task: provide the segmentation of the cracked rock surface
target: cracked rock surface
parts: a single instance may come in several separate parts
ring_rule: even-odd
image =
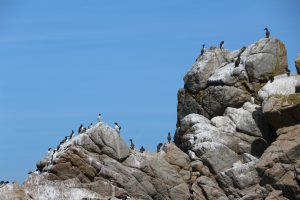
[[[51,150],[37,163],[38,172],[31,173],[22,185],[16,183],[0,184],[0,199],[24,199],[55,200],[59,199],[74,200],[114,200],[118,199],[147,200],[249,200],[259,199],[272,200],[300,199],[300,95],[300,75],[286,74],[287,70],[286,50],[284,44],[276,38],[260,40],[248,47],[233,51],[211,47],[203,55],[198,57],[193,65],[184,77],[184,88],[178,90],[177,124],[173,143],[164,143],[161,152],[140,152],[129,148],[120,135],[111,127],[103,123],[99,123],[86,131],[63,143],[57,151]],[[235,67],[234,62],[240,54],[241,60],[239,66]]]

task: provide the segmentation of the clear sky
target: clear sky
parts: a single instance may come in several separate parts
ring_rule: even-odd
[[[81,123],[87,125],[91,122],[95,122],[98,112],[102,113],[103,121],[111,125],[116,121],[122,125],[122,135],[126,141],[131,137],[138,148],[142,145],[148,150],[154,150],[157,143],[165,141],[168,131],[174,132],[176,121],[177,90],[183,86],[183,77],[199,53],[203,42],[208,46],[218,45],[221,40],[225,40],[225,48],[232,50],[251,44],[264,36],[264,28],[269,27],[272,36],[276,36],[286,44],[288,55],[289,68],[295,73],[294,60],[300,49],[300,1],[296,0],[209,1],[191,0],[153,0],[149,1],[133,0],[34,0],[0,0],[0,141],[0,180],[16,180],[23,183],[29,170],[34,170],[36,162],[44,155],[49,147],[56,147],[59,141],[73,129],[77,130]]]

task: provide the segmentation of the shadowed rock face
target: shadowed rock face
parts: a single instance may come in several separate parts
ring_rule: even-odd
[[[35,172],[30,174],[22,186],[16,183],[0,184],[0,199],[25,199],[54,200],[61,199],[80,200],[84,199],[103,200],[113,199],[178,200],[241,200],[264,199],[268,200],[277,199],[300,199],[300,137],[299,97],[300,76],[285,74],[287,68],[286,51],[283,43],[274,37],[270,39],[262,39],[246,48],[230,52],[224,49],[210,48],[203,56],[199,56],[184,78],[184,89],[178,90],[178,105],[177,128],[174,137],[175,143],[165,143],[161,151],[157,153],[149,152],[140,153],[136,150],[130,150],[120,135],[114,129],[103,123],[99,123],[81,134],[62,144],[57,152],[51,151],[44,156],[36,165],[41,172]],[[241,60],[239,66],[235,67],[234,61],[240,54]],[[273,81],[268,79],[274,77]]]

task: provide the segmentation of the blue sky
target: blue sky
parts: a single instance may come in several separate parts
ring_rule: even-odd
[[[272,36],[276,36],[286,44],[288,55],[289,68],[295,73],[294,60],[300,50],[299,1],[295,0],[213,1],[205,2],[197,0],[182,1],[174,0],[153,0],[149,1],[131,0],[53,0],[49,1],[31,0],[0,0],[0,132],[0,180],[16,180],[22,183],[27,176],[27,171],[35,169],[35,164],[46,152],[49,147],[55,147],[64,136],[69,134],[71,129],[77,130],[81,123],[86,125],[96,121],[98,111],[102,113],[104,122],[111,125],[117,120],[122,126],[122,136],[127,140],[132,137],[137,147],[143,146],[148,150],[154,150],[158,142],[165,141],[168,131],[174,132],[176,121],[177,90],[183,86],[183,77],[199,53],[203,42],[208,46],[218,45],[221,40],[225,40],[225,47],[232,50],[251,44],[264,36],[264,27],[269,27]]]

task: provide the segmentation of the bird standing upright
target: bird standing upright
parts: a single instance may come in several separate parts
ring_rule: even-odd
[[[269,32],[268,28],[263,29],[265,30],[265,37],[268,38],[270,37],[270,30]]]
[[[203,44],[202,47],[200,55],[202,56],[204,54],[205,50],[205,44]]]
[[[78,134],[80,134],[83,130],[83,125],[81,124],[78,130]]]
[[[220,44],[220,49],[223,49],[224,47],[224,41],[221,41]]]
[[[115,128],[114,126],[115,129],[119,134],[120,135],[121,126],[116,122],[115,123]]]
[[[238,67],[240,63],[241,59],[239,54],[238,57],[235,62],[235,67]]]
[[[170,143],[172,138],[171,134],[172,133],[168,132],[168,136],[167,137],[168,143]]]
[[[101,113],[99,113],[97,119],[98,123],[102,122],[101,121],[101,117],[102,119]]]
[[[157,146],[157,152],[159,152],[163,144],[164,143],[159,143]]]
[[[143,153],[145,150],[146,149],[142,146],[140,149],[140,153]]]
[[[71,140],[73,138],[74,134],[74,130],[72,130],[69,136],[69,140]]]
[[[130,145],[130,149],[133,150],[134,150],[135,146],[131,138],[130,140],[129,140],[131,144]]]

